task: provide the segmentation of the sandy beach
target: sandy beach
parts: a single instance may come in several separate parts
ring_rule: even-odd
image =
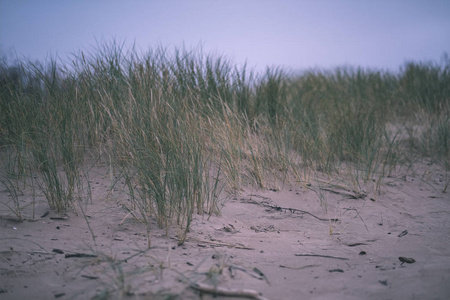
[[[99,168],[91,172],[92,203],[84,204],[79,210],[60,216],[50,211],[44,197],[35,193],[34,219],[31,204],[24,209],[26,221],[18,222],[6,207],[2,207],[0,223],[0,299],[7,299],[311,299],[449,299],[450,292],[450,197],[444,192],[445,172],[438,167],[417,164],[414,175],[400,172],[383,180],[376,190],[374,182],[369,182],[357,193],[333,180],[319,177],[302,185],[267,190],[247,189],[238,194],[223,197],[220,216],[197,215],[194,219],[186,240],[180,244],[176,227],[165,230],[152,225],[151,248],[147,250],[147,236],[145,228],[127,209],[127,195],[120,181],[110,190],[111,182],[106,170]],[[8,202],[8,190],[1,190],[0,196],[3,204]],[[20,196],[22,201],[33,199],[29,190]]]

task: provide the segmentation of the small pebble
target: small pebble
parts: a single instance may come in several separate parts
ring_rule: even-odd
[[[399,257],[399,260],[403,263],[401,264],[406,263],[412,264],[410,263],[415,263],[415,259],[406,257]]]
[[[387,286],[387,281],[385,280],[379,280],[379,284],[380,283],[385,286]]]

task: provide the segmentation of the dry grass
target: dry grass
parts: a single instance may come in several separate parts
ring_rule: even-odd
[[[409,165],[418,160],[428,160],[450,169],[450,62],[444,59],[442,63],[408,63],[399,74],[368,70],[341,68],[330,71],[309,71],[296,76],[278,68],[268,69],[262,76],[236,67],[224,57],[206,55],[199,49],[154,49],[144,54],[124,50],[121,44],[113,43],[100,46],[96,53],[74,55],[73,60],[65,64],[53,59],[44,64],[18,63],[12,66],[3,61],[0,66],[0,134],[2,182],[10,192],[13,203],[6,203],[20,220],[20,203],[16,195],[20,178],[34,178],[33,185],[44,193],[51,208],[61,213],[75,208],[77,201],[89,201],[90,194],[88,158],[107,163],[111,174],[125,179],[131,201],[129,209],[150,230],[151,219],[156,219],[160,228],[178,223],[180,244],[185,239],[193,214],[216,213],[222,188],[233,194],[248,185],[275,189],[286,184],[305,184],[308,178],[319,172],[339,177],[356,190],[361,182],[378,181],[398,167]],[[421,131],[414,129],[420,123]]]

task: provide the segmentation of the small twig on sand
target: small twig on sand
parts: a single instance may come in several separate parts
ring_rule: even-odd
[[[92,257],[96,257],[98,256],[94,254],[78,253],[73,253],[71,254],[65,254],[65,258],[70,258],[74,257],[81,258]]]
[[[308,214],[309,215],[321,221],[331,221],[335,222],[339,220],[337,219],[333,219],[321,218],[307,211],[302,210],[293,208],[289,208],[281,207],[277,205],[272,205],[267,203],[255,201],[251,199],[241,199],[249,203],[260,205],[279,211],[288,211],[292,213]],[[256,196],[254,195],[249,195],[252,196]]]
[[[191,283],[190,287],[201,292],[208,293],[216,295],[220,295],[234,297],[243,297],[255,299],[260,300],[268,300],[268,299],[260,295],[257,291],[249,289],[236,289],[220,287],[216,287],[211,285],[209,285],[202,283]]]
[[[351,199],[364,199],[367,195],[368,194],[364,191],[352,191],[354,192],[347,191],[343,192],[339,191],[329,188],[324,187],[319,189],[330,192],[336,194],[342,195],[347,197]]]
[[[281,268],[285,268],[289,269],[298,270],[306,269],[307,268],[318,267],[321,265],[307,265],[300,267],[293,267],[282,265],[278,266]]]
[[[243,245],[235,244],[231,244],[222,242],[212,241],[202,240],[194,238],[188,238],[187,241],[193,241],[201,243],[210,244],[216,246],[224,246],[229,248],[233,248],[247,250],[254,250],[254,248],[245,246]]]
[[[321,221],[330,221],[335,222],[339,220],[339,219],[336,218],[332,219],[322,218],[318,217],[311,213],[306,211],[292,208],[287,208],[276,206],[269,206],[272,208],[278,210],[283,210],[288,211],[292,213],[296,213],[307,214]]]
[[[295,256],[300,256],[313,257],[317,257],[328,258],[344,260],[348,260],[348,258],[340,257],[331,256],[325,255],[307,254],[295,254]]]

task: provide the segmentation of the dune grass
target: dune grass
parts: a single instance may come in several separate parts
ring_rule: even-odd
[[[129,209],[146,227],[150,238],[152,219],[161,227],[167,228],[174,223],[179,224],[179,242],[184,241],[194,214],[217,214],[221,192],[237,193],[247,185],[277,189],[286,184],[306,184],[311,175],[319,172],[333,176],[347,177],[354,185],[371,180],[378,182],[398,167],[421,159],[440,164],[449,172],[450,166],[450,62],[445,56],[441,63],[408,63],[397,73],[351,68],[339,68],[331,70],[311,70],[298,75],[279,68],[268,68],[263,74],[256,74],[245,66],[238,68],[224,57],[204,54],[201,49],[173,49],[156,48],[142,54],[133,49],[125,50],[122,45],[114,42],[100,46],[91,53],[79,52],[68,63],[54,59],[42,64],[23,61],[12,65],[3,61],[0,65],[0,139],[3,185],[12,192],[14,213],[21,217],[19,200],[14,191],[19,189],[16,178],[33,177],[35,184],[47,198],[50,207],[61,214],[75,208],[76,201],[87,201],[90,196],[88,161],[105,162],[112,175],[124,178],[130,196]]]

